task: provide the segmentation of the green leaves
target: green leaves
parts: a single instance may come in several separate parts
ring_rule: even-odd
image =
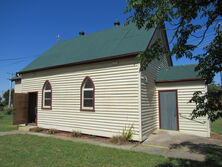
[[[196,103],[196,107],[193,111],[192,114],[192,119],[202,116],[208,116],[208,118],[212,121],[214,121],[221,117],[222,117],[222,89],[218,90],[216,90],[214,91],[208,92],[204,94],[203,93],[199,91],[194,93],[192,99],[190,100],[191,104],[192,102]]]
[[[141,64],[141,70],[145,70],[152,60],[159,60],[163,54],[175,55],[177,59],[184,57],[198,61],[199,63],[195,70],[197,70],[202,78],[209,84],[213,81],[215,74],[222,71],[222,33],[216,29],[215,25],[222,21],[222,0],[186,0],[182,1],[172,0],[128,0],[127,10],[124,12],[132,14],[131,15],[126,22],[135,22],[138,28],[146,27],[148,29],[158,26],[164,27],[165,22],[171,24],[170,30],[174,30],[171,41],[173,43],[171,52],[164,48],[160,41],[155,42],[143,53],[138,56],[138,60]],[[196,103],[196,108],[193,112],[193,117],[208,115],[211,120],[214,120],[221,116],[220,107],[221,90],[217,92],[203,94],[199,93],[195,93],[191,101]],[[204,54],[194,54],[194,50],[201,47],[199,46],[204,40],[209,29],[214,27],[215,33],[215,37],[209,45],[204,48]],[[197,40],[190,40],[192,38]]]
[[[209,84],[213,82],[213,79],[215,75],[215,73],[221,72],[222,70],[222,33],[220,30],[214,39],[205,49],[206,52],[203,54],[196,55],[195,58],[199,63],[197,67],[196,66],[196,71],[197,69],[204,80],[205,78],[206,83]]]
[[[145,50],[146,51],[137,56],[137,61],[141,63],[141,67],[140,69],[141,71],[145,70],[151,61],[155,60],[159,60],[162,58],[160,57],[166,54],[170,54],[169,53],[163,45],[160,39],[157,39],[150,47]]]

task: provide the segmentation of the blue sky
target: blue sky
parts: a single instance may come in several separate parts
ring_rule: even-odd
[[[118,19],[123,24],[128,15],[123,14],[126,4],[126,0],[111,0],[107,1],[101,0],[88,0],[83,1],[67,0],[0,0],[0,74],[0,95],[4,89],[5,90],[9,88],[9,82],[7,79],[9,76],[8,72],[16,72],[20,70],[38,56],[56,43],[56,35],[60,34],[63,39],[73,38],[77,36],[79,31],[85,31],[86,33],[90,33],[105,29],[113,26],[113,22]],[[176,60],[173,58],[174,65],[181,65],[194,63],[196,62],[185,59]],[[218,84],[220,79],[218,74],[214,79]],[[212,33],[209,31],[208,40],[212,37]],[[197,50],[197,52],[201,52],[201,50]],[[168,33],[170,38],[170,33]]]

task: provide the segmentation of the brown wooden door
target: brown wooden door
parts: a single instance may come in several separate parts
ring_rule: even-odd
[[[15,93],[14,96],[14,105],[13,120],[13,124],[15,125],[28,123],[28,94],[22,93]]]

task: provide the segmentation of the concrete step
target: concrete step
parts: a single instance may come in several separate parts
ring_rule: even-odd
[[[18,126],[18,130],[21,131],[30,131],[31,128],[34,128],[38,126],[29,125],[21,124]]]

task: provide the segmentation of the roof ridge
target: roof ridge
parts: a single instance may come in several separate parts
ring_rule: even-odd
[[[118,26],[111,27],[104,29],[89,33],[88,34],[86,33],[82,36],[78,36],[71,38],[59,41],[60,42],[72,40],[74,39],[85,38],[92,35],[103,32],[117,28],[124,28],[129,26],[129,25],[132,26],[134,24],[132,23],[128,25],[123,24],[122,24]]]

